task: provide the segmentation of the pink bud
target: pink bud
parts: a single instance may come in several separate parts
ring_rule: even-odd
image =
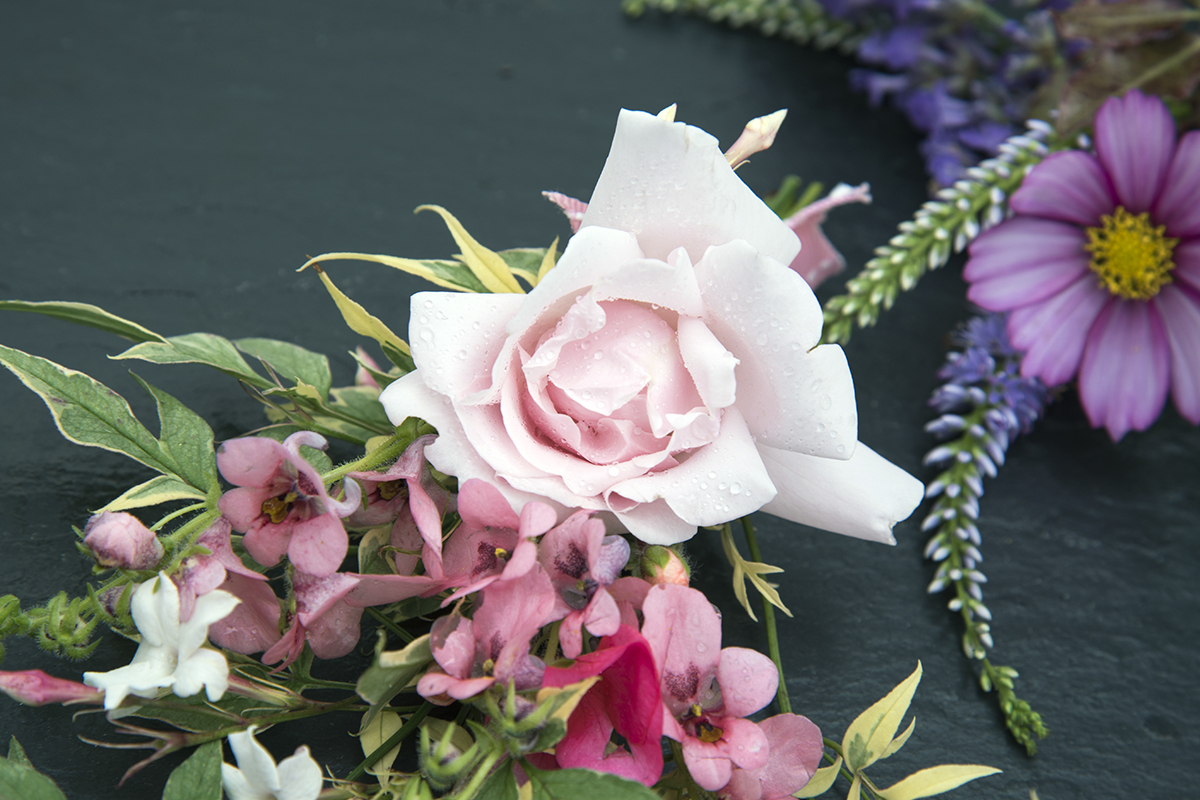
[[[28,705],[38,706],[50,703],[103,703],[103,692],[80,683],[53,677],[40,670],[26,670],[14,672],[0,671],[0,690],[15,700]]]
[[[646,548],[643,552],[640,565],[644,579],[651,584],[672,584],[688,587],[690,578],[690,570],[686,563],[675,550],[669,547],[658,545],[653,545]]]
[[[138,570],[147,570],[155,568],[164,554],[163,548],[157,537],[136,518],[125,512],[105,512],[90,519],[85,529],[84,544],[91,549],[97,560],[102,566]]]

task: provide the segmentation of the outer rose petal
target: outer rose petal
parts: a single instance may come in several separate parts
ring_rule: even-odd
[[[891,544],[896,543],[891,530],[895,523],[909,516],[923,498],[923,484],[859,442],[851,459],[843,461],[813,457],[759,445],[759,452],[779,493],[774,500],[764,505],[762,510],[790,520],[855,537]]]
[[[1071,223],[1086,227],[1099,225],[1101,216],[1113,212],[1115,204],[1104,170],[1093,155],[1081,151],[1071,150],[1051,154],[1029,173],[1011,199],[1011,207],[1018,214]]]
[[[526,296],[519,294],[424,292],[411,296],[409,340],[423,342],[413,352],[414,363],[426,385],[435,392],[457,401],[467,394],[484,388],[506,339],[505,324],[519,309]],[[384,394],[380,398],[386,408],[391,407]]]
[[[1089,335],[1079,373],[1079,392],[1081,401],[1092,425],[1106,427],[1114,441],[1118,441],[1130,430],[1144,430],[1158,417],[1166,400],[1170,381],[1170,348],[1157,310],[1148,303],[1137,301],[1118,301],[1110,304],[1097,320]]]
[[[1194,424],[1200,424],[1200,297],[1186,289],[1166,286],[1153,302],[1161,315],[1171,347],[1171,394],[1177,408],[1182,415]]]
[[[1134,215],[1149,211],[1164,184],[1175,149],[1175,123],[1164,103],[1156,97],[1147,96],[1135,88],[1122,98],[1113,97],[1106,101],[1097,114],[1095,124],[1095,145],[1098,156],[1112,182],[1118,202]]]
[[[746,238],[757,250],[787,265],[800,250],[798,237],[733,173],[715,138],[700,129],[680,123],[665,124],[649,113],[621,110],[607,162],[593,192],[581,229],[595,225],[633,232],[646,255],[661,259],[678,246],[686,247],[694,263],[710,246]],[[655,167],[654,181],[645,180],[648,162]]]

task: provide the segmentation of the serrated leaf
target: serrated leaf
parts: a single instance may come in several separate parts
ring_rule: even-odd
[[[314,387],[322,399],[327,398],[332,382],[328,359],[325,355],[311,351],[291,343],[277,340],[261,338],[243,338],[232,343],[243,352],[268,364],[277,375],[294,383],[304,383]]]
[[[878,795],[885,800],[916,800],[937,795],[952,790],[965,783],[986,776],[999,773],[998,769],[981,765],[942,765],[922,770],[885,789],[876,791]]]
[[[219,491],[219,486],[213,445],[214,437],[211,428],[201,417],[170,395],[148,383],[135,374],[133,376],[155,399],[160,420],[159,445],[179,468],[178,475],[195,488],[206,493]]]
[[[530,779],[528,785],[532,787],[532,800],[658,800],[658,795],[639,782],[624,779],[612,774],[583,769],[565,769],[550,771],[541,771],[522,761],[522,767]]]
[[[321,281],[333,299],[347,325],[358,334],[371,338],[379,343],[390,360],[398,366],[405,366],[397,361],[393,354],[398,353],[408,358],[409,367],[411,371],[411,352],[407,343],[397,335],[380,320],[369,313],[358,303],[339,290],[323,269],[315,267]],[[332,257],[344,257],[349,254],[331,254],[310,260],[305,266]]]
[[[213,334],[200,332],[170,337],[164,342],[150,341],[137,345],[111,358],[119,360],[136,359],[161,364],[196,363],[213,367],[262,390],[274,385],[253,370],[229,340]]]
[[[160,475],[128,490],[120,496],[96,511],[98,513],[148,507],[179,500],[206,500],[205,493],[173,476]]]
[[[221,775],[222,753],[220,741],[213,741],[200,746],[181,764],[173,770],[166,783],[161,800],[222,800],[222,784]]]
[[[69,440],[76,443],[122,453],[164,474],[175,474],[178,468],[162,450],[158,441],[134,416],[126,400],[108,387],[83,373],[68,369],[48,360],[0,345],[0,362],[17,376],[24,384],[41,397],[49,409],[60,432]]]
[[[136,342],[156,341],[161,343],[165,338],[136,323],[119,317],[91,304],[54,301],[46,302],[0,301],[0,309],[36,313],[109,332]]]
[[[908,740],[915,729],[916,718],[914,717],[905,731],[894,739],[892,741],[884,752],[879,758],[886,759],[901,749]]]
[[[428,209],[440,215],[462,252],[459,257],[471,270],[489,292],[496,293],[524,293],[504,259],[472,238],[458,220],[444,208],[436,205],[423,205],[416,209],[415,214]]]
[[[839,755],[833,764],[817,770],[806,785],[793,795],[797,798],[814,798],[824,793],[833,785],[840,773],[842,759]]]
[[[8,800],[66,800],[65,796],[50,778],[38,772],[30,766],[8,759],[0,759],[0,796]]]
[[[842,743],[843,752],[847,765],[852,772],[856,773],[880,759],[891,743],[910,704],[922,674],[922,668],[919,661],[916,670],[883,698],[858,716],[847,730]]]
[[[10,736],[9,748],[7,758],[10,761],[32,768],[32,764],[28,758],[23,748],[18,741],[15,736]]]
[[[518,790],[511,763],[506,758],[500,764],[481,785],[474,800],[518,800]]]

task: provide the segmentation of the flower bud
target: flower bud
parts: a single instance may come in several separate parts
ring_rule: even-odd
[[[38,706],[50,703],[65,703],[84,702],[99,703],[103,702],[104,693],[81,683],[53,677],[40,670],[26,670],[14,672],[0,671],[0,690],[15,700],[24,704]]]
[[[96,559],[102,566],[136,570],[147,570],[155,568],[164,554],[163,548],[157,537],[136,518],[125,512],[105,512],[90,519],[85,529],[84,543],[93,553]]]
[[[689,585],[690,575],[690,570],[687,564],[673,548],[659,545],[653,545],[648,547],[643,551],[640,563],[643,578],[653,585],[664,584],[673,584],[685,587]]]

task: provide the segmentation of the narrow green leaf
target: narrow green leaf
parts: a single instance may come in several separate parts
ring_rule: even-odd
[[[66,800],[65,796],[58,788],[51,779],[38,772],[30,766],[8,759],[0,759],[0,796],[6,800]]]
[[[482,784],[475,796],[475,800],[518,800],[519,794],[511,763],[506,758]]]
[[[882,757],[890,745],[909,706],[922,674],[922,668],[919,661],[916,670],[885,697],[873,705],[852,722],[845,734],[842,745],[846,763],[852,772],[857,773]]]
[[[181,764],[173,770],[167,781],[162,796],[162,800],[221,800],[222,794],[221,769],[222,757],[221,742],[218,740],[201,745]]]
[[[159,446],[179,468],[179,476],[192,486],[205,494],[219,490],[213,442],[215,438],[210,427],[200,416],[167,393],[153,386],[134,374],[133,376],[155,399],[160,420]]]
[[[533,789],[532,800],[658,800],[658,795],[639,782],[624,779],[612,774],[585,769],[564,769],[544,772],[533,767],[526,762],[522,762],[522,767],[529,777]]]
[[[113,357],[118,360],[135,359],[161,364],[198,363],[213,367],[260,389],[268,388],[273,385],[253,370],[229,340],[209,333],[192,333],[179,336],[170,337],[164,342],[153,341],[141,343]]]
[[[7,758],[10,761],[32,768],[32,765],[23,748],[14,735],[10,737],[9,748]]]
[[[839,756],[833,764],[817,770],[805,786],[794,795],[797,798],[814,798],[826,792],[833,784],[839,775],[843,759]]]
[[[990,775],[1000,773],[998,769],[981,765],[941,765],[919,771],[888,788],[876,792],[883,800],[916,800],[941,794],[956,788],[967,782]]]
[[[496,252],[512,272],[525,280],[532,286],[537,284],[542,266],[547,254],[547,248],[517,248]]]
[[[377,318],[372,315],[361,306],[338,289],[326,273],[318,267],[318,276],[333,299],[348,326],[357,333],[374,339],[379,343],[390,360],[398,366],[405,366],[394,359],[393,353],[402,353],[407,359],[411,371],[411,353],[408,344]]]
[[[94,305],[70,302],[31,302],[13,300],[0,302],[0,309],[35,313],[106,331],[136,342],[165,342],[163,337],[135,323],[112,314]]]
[[[63,436],[74,443],[122,453],[164,474],[175,474],[179,468],[160,447],[158,441],[136,418],[123,397],[87,375],[15,349],[0,346],[0,362],[43,399]]]
[[[487,289],[466,264],[459,261],[440,259],[425,260],[409,259],[384,255],[342,252],[319,255],[309,260],[300,269],[328,261],[345,260],[355,260],[381,264],[424,279],[438,286],[456,291],[476,293],[487,293]]]
[[[154,506],[162,503],[179,500],[206,500],[205,493],[172,476],[160,475],[128,490],[120,496],[96,511],[97,514],[106,511],[117,511]]]
[[[458,220],[444,208],[436,205],[423,205],[416,209],[415,214],[428,209],[440,215],[462,252],[459,258],[468,266],[490,293],[524,293],[505,261],[498,254],[483,246],[473,239]]]
[[[328,359],[325,355],[308,350],[292,343],[264,338],[243,338],[232,343],[243,352],[268,364],[277,375],[294,383],[302,382],[312,386],[319,392],[322,399],[327,397],[332,383]]]

